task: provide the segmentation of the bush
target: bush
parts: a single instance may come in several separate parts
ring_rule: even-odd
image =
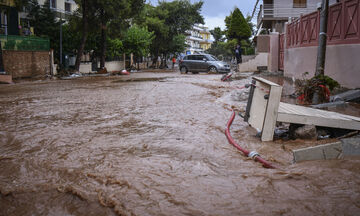
[[[319,100],[320,103],[329,102],[330,96],[330,91],[337,87],[340,87],[339,83],[330,77],[325,75],[320,75],[314,77],[310,79],[304,79],[300,80],[297,82],[296,93],[297,93],[299,102],[305,104],[311,104],[315,92],[318,92]],[[305,72],[303,76],[303,77],[309,73]]]

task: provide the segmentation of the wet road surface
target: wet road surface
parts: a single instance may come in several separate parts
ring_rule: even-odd
[[[265,169],[258,163],[246,158],[227,142],[224,132],[226,124],[231,114],[229,107],[244,111],[247,99],[236,87],[243,86],[249,79],[238,80],[230,83],[220,83],[220,75],[182,75],[178,73],[137,73],[127,77],[88,77],[69,80],[26,82],[13,85],[0,85],[0,215],[355,215],[360,213],[360,159],[306,162],[293,165],[291,150],[320,143],[325,141],[279,141],[262,143],[255,137],[256,131],[248,126],[241,118],[237,117],[232,125],[231,132],[235,140],[248,150],[256,150],[280,169]]]

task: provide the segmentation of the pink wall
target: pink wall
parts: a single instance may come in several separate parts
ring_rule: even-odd
[[[337,81],[343,86],[349,88],[360,88],[360,0],[344,0],[329,7],[328,29],[327,36],[327,44],[325,74],[331,77]],[[319,11],[314,12],[303,16],[287,25],[286,35],[285,40],[286,48],[284,52],[284,75],[288,77],[293,77],[297,79],[301,79],[304,72],[309,72],[308,78],[312,77],[315,71],[318,45],[319,25]]]
[[[327,46],[325,70],[325,74],[331,77],[340,83],[343,87],[352,88],[360,88],[360,44],[346,44],[344,45],[333,45]],[[304,72],[309,72],[309,75],[305,78],[311,78],[314,74],[315,69],[316,65],[317,51],[316,45],[311,47],[303,47],[297,48],[285,49],[284,58],[284,76],[289,77],[293,77],[297,79],[301,79]]]

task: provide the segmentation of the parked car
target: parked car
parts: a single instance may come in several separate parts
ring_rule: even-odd
[[[193,72],[194,73],[199,72],[220,73],[226,73],[230,72],[230,65],[217,59],[217,58],[209,54],[195,54],[191,55],[188,55],[183,58],[180,62],[179,66],[181,73]]]

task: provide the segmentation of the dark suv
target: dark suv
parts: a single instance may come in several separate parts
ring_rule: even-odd
[[[181,61],[180,59],[180,64],[179,66],[181,73],[194,72],[201,72],[220,73],[226,73],[230,72],[230,66],[226,63],[219,60],[215,57],[211,55],[207,54],[192,54],[194,55],[189,55],[185,56]]]

